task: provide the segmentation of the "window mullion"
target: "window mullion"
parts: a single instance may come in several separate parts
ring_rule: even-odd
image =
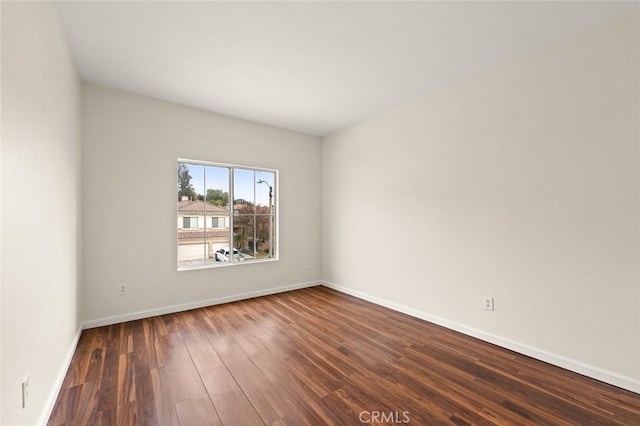
[[[256,178],[256,174],[254,170],[253,177],[253,185],[254,189],[253,194],[253,256],[254,260],[257,259],[257,220],[256,211],[257,207],[256,198],[257,185]]]
[[[203,189],[204,193],[203,198],[203,230],[204,228],[203,237],[203,262],[205,265],[208,261],[207,252],[207,239],[206,234],[207,224],[206,217],[207,219],[206,210],[207,197],[206,194],[207,190],[206,177],[206,166],[203,165],[203,184],[204,188]]]
[[[234,222],[235,206],[234,201],[235,197],[234,192],[234,183],[233,174],[234,170],[231,166],[229,169],[229,224],[229,230],[230,252],[232,263],[233,261],[233,250],[235,246],[234,243]]]

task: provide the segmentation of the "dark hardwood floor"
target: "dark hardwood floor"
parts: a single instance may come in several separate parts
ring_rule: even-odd
[[[264,297],[87,330],[83,332],[48,425],[242,425],[403,424],[428,425],[445,424],[512,424],[577,425],[640,424],[640,396],[561,369],[321,286]]]

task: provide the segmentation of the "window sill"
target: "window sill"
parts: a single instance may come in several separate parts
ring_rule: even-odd
[[[279,258],[275,257],[274,258],[270,258],[255,260],[232,262],[225,262],[213,261],[215,262],[199,265],[192,265],[178,266],[177,269],[178,272],[190,271],[191,270],[210,269],[224,267],[229,267],[247,265],[275,262],[279,260]]]

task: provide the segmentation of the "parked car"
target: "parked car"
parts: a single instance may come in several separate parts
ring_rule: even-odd
[[[216,261],[229,262],[230,260],[230,255],[229,248],[222,248],[215,252],[215,257]],[[238,261],[243,261],[246,259],[239,253],[238,249],[234,248],[233,251],[233,261],[237,262]]]

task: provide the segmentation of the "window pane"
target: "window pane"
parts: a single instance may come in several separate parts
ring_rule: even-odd
[[[253,252],[254,241],[253,222],[253,215],[234,214],[234,246],[239,252],[245,261],[254,259]]]
[[[273,242],[275,220],[274,214],[275,212],[275,195],[274,191],[275,181],[275,172],[258,171],[256,174],[257,183],[256,192],[256,210],[257,218],[256,222],[257,226],[256,232],[259,243],[257,253],[257,258],[272,258],[275,254],[275,249]]]
[[[178,192],[177,203],[178,224],[179,228],[177,238],[178,242],[177,253],[178,266],[204,265],[208,251],[203,239],[203,229],[198,226],[204,225],[204,203],[201,198],[204,191],[204,166],[185,162],[178,162],[177,188]]]
[[[234,168],[234,210],[239,209],[239,214],[252,214],[253,210],[255,195],[255,171],[246,169]]]
[[[275,182],[275,174],[272,172],[256,171],[256,192],[255,203],[257,207],[257,214],[270,214],[273,207],[274,197],[274,192],[273,190]]]
[[[249,261],[254,259],[254,249],[255,243],[254,222],[255,172],[247,169],[235,168],[233,173],[234,179],[234,246],[238,249],[240,254],[244,259]]]
[[[230,209],[229,168],[217,166],[207,165],[205,168],[205,183],[206,181],[205,201],[206,215],[212,217],[210,222],[211,226],[207,228],[204,234],[205,243],[207,247],[207,263],[224,262],[229,260],[228,252],[232,246],[230,242],[230,231],[228,225],[228,220]],[[227,226],[224,226],[225,220],[227,217]]]
[[[271,213],[274,209],[274,196],[273,187],[275,180],[275,173],[236,168],[234,174],[235,203],[234,208],[234,239],[237,247],[247,260],[253,260],[273,257],[273,247],[271,246],[273,223]]]
[[[256,258],[259,259],[270,258],[274,257],[274,249],[271,245],[272,237],[273,223],[271,215],[256,215],[256,229],[257,243]]]

